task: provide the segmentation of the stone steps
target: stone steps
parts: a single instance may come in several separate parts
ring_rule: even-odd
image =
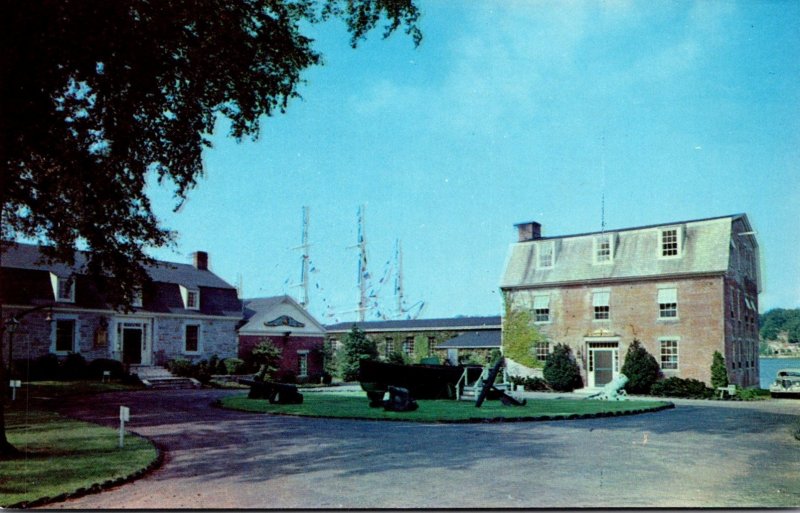
[[[158,366],[140,366],[130,365],[130,374],[136,374],[144,385],[148,388],[157,389],[184,389],[199,388],[201,383],[193,378],[177,377],[171,374],[166,368]]]

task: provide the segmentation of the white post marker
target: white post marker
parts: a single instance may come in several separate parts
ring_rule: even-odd
[[[16,396],[16,389],[21,387],[21,380],[10,380],[9,383],[10,388],[11,386],[12,392],[12,400],[15,400]]]
[[[130,412],[128,407],[124,406],[120,406],[120,417],[119,440],[119,446],[121,449],[124,445],[124,426],[125,422],[130,420]]]

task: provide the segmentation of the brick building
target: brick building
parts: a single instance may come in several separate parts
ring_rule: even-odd
[[[244,324],[238,329],[239,343],[239,357],[246,360],[255,346],[267,339],[282,351],[277,380],[282,381],[291,381],[293,376],[300,382],[319,382],[323,372],[324,355],[322,351],[325,338],[325,329],[298,303],[290,297],[283,296],[249,299],[244,301]]]
[[[193,264],[161,262],[145,267],[151,281],[142,284],[131,312],[115,310],[106,299],[102,284],[81,273],[88,256],[82,252],[76,252],[74,265],[45,261],[38,245],[3,243],[2,253],[0,304],[5,321],[16,316],[21,320],[16,330],[12,358],[17,359],[33,359],[46,354],[54,354],[60,357],[72,353],[79,353],[87,360],[102,358],[114,359],[133,366],[164,365],[168,360],[180,358],[195,361],[216,355],[221,358],[234,357],[237,353],[236,327],[242,316],[241,303],[234,288],[209,270],[207,252],[193,253]],[[2,350],[8,351],[8,337],[3,338]]]
[[[665,377],[695,378],[710,384],[710,367],[714,351],[719,351],[725,356],[730,382],[743,386],[757,386],[759,382],[758,342],[758,295],[761,290],[758,245],[746,214],[566,236],[543,237],[538,222],[518,224],[518,241],[510,246],[501,286],[512,308],[529,310],[537,328],[553,343],[568,343],[579,361],[585,387],[599,387],[613,379],[620,371],[628,347],[636,338],[657,359]]]
[[[500,349],[500,316],[484,316],[449,318],[352,322],[345,322],[326,326],[329,342],[334,351],[338,349],[344,336],[349,333],[354,325],[363,331],[368,338],[376,342],[379,354],[385,360],[393,352],[401,352],[414,362],[420,357],[437,356],[440,361],[449,360],[453,365],[466,358],[477,361],[485,361],[492,349]]]

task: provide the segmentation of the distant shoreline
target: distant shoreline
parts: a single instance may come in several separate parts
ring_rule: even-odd
[[[769,356],[759,356],[760,359],[800,359],[800,353],[794,355]]]

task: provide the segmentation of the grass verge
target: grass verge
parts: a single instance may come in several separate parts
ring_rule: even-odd
[[[158,452],[151,442],[137,436],[126,434],[124,448],[118,448],[118,431],[89,423],[64,418],[54,413],[35,410],[27,411],[16,411],[12,409],[6,411],[7,435],[11,443],[24,453],[19,458],[0,462],[0,506],[5,507],[23,502],[31,502],[46,497],[55,498],[97,485],[123,479],[143,469],[157,459]]]
[[[26,399],[26,395],[33,399],[42,398],[59,398],[71,396],[80,396],[108,392],[139,390],[145,388],[139,384],[134,385],[117,382],[104,382],[84,380],[77,380],[75,381],[39,381],[25,382],[22,387],[17,392],[18,400]]]
[[[220,405],[225,408],[251,412],[317,417],[346,418],[427,422],[478,422],[496,420],[540,420],[589,415],[609,415],[638,412],[669,407],[671,403],[664,401],[625,401],[613,402],[576,399],[529,399],[526,405],[518,407],[504,406],[498,401],[486,401],[481,408],[476,408],[473,402],[446,400],[418,400],[419,408],[411,412],[396,412],[386,411],[381,408],[370,408],[365,394],[321,393],[305,394],[303,405],[285,405],[271,404],[265,400],[249,399],[245,396],[233,396],[221,399]]]

